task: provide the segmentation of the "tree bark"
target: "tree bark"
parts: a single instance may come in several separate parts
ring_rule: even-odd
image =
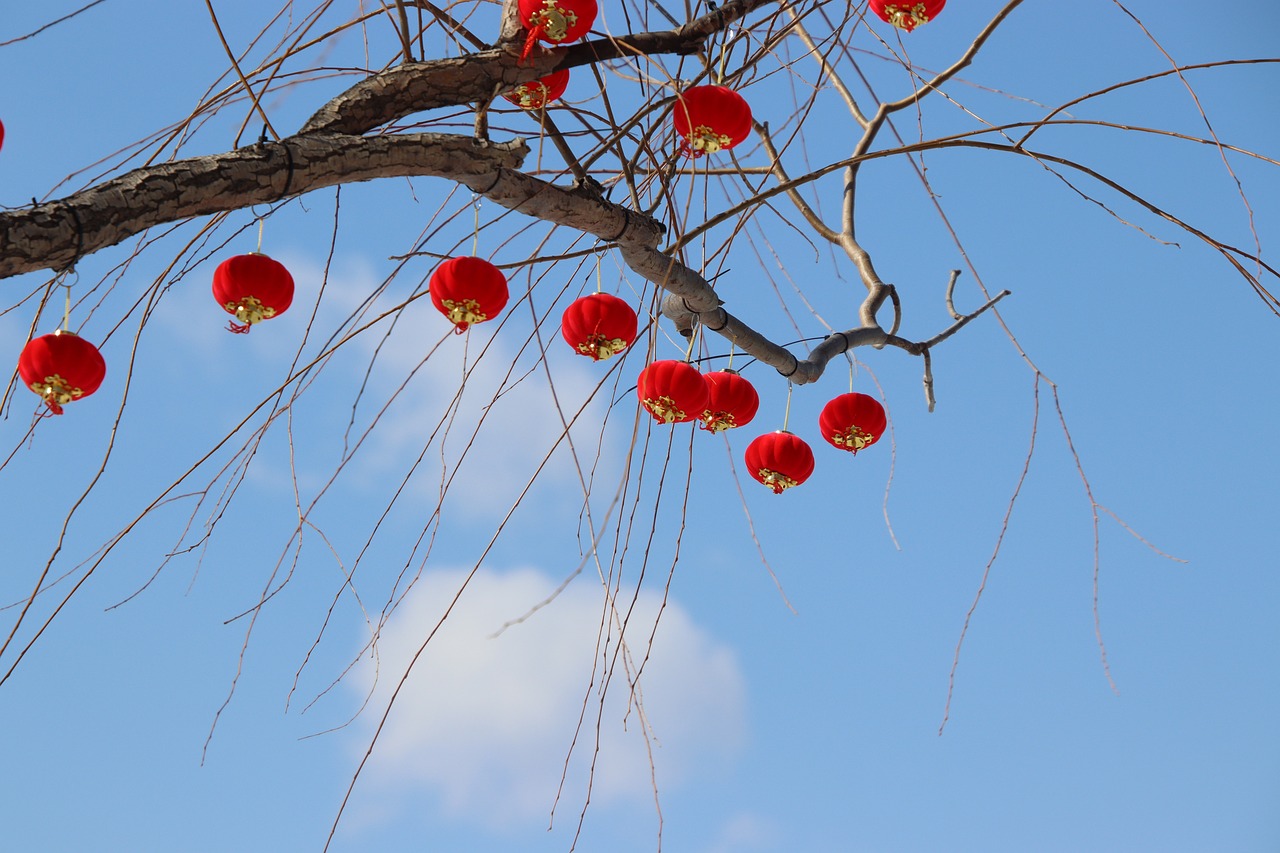
[[[116,244],[153,226],[218,212],[245,208],[335,185],[390,177],[431,176],[462,180],[475,175],[492,175],[500,168],[518,168],[529,150],[523,139],[497,143],[444,134],[409,134],[365,138],[332,133],[314,133],[245,147],[221,154],[187,159],[140,169],[63,199],[0,215],[0,278],[43,269],[63,270],[87,254]]]

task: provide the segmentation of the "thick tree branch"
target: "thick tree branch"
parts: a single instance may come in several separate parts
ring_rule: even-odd
[[[831,334],[811,352],[810,357],[797,363],[797,374],[804,377],[804,381],[816,381],[831,359],[847,351],[860,346],[894,346],[916,356],[925,356],[934,347],[948,338],[1010,294],[1009,290],[1003,290],[970,314],[961,316],[945,329],[925,341],[915,342],[884,331],[878,326],[864,327]]]
[[[304,134],[320,131],[361,134],[413,113],[482,101],[491,96],[495,87],[508,88],[544,76],[554,70],[621,58],[662,54],[692,54],[701,48],[707,37],[756,9],[777,0],[731,0],[719,9],[673,30],[591,40],[562,48],[536,50],[521,64],[519,45],[514,44],[461,57],[405,64],[371,76],[335,97],[308,120],[299,133]]]
[[[549,73],[557,67],[559,58],[553,51],[535,55],[524,65],[518,65],[518,54],[502,49],[491,49],[460,57],[408,63],[378,73],[349,88],[326,104],[304,124],[299,133],[332,132],[356,135],[366,133],[386,124],[414,113],[445,107],[487,101],[496,87],[510,88]]]
[[[222,154],[177,161],[140,169],[60,200],[0,215],[0,278],[42,269],[64,269],[89,253],[118,243],[153,226],[217,212],[235,210],[334,185],[389,177],[434,176],[458,179],[519,166],[529,150],[522,139],[498,144],[444,134],[409,134],[368,138],[333,134],[314,134],[287,138],[277,143],[256,144]]]
[[[486,198],[512,210],[586,233],[590,233],[605,241],[648,247],[656,247],[665,231],[664,226],[654,218],[634,212],[622,205],[611,202],[601,196],[591,187],[560,187],[509,167],[498,170],[449,176]]]

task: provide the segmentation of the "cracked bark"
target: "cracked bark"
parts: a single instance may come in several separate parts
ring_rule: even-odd
[[[339,184],[393,177],[426,175],[457,179],[519,166],[529,149],[522,139],[498,144],[464,137],[429,133],[365,138],[331,133],[316,133],[237,149],[223,154],[188,159],[136,170],[63,199],[0,215],[0,278],[43,269],[63,270],[83,256],[121,242],[153,226],[217,212],[243,208]]]

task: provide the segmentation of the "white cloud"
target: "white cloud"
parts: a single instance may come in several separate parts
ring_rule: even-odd
[[[776,822],[756,814],[742,811],[728,818],[720,828],[718,835],[704,853],[742,853],[752,850],[774,849],[784,840]]]
[[[580,805],[597,730],[601,674],[590,683],[604,596],[598,580],[583,574],[553,602],[494,637],[504,623],[519,618],[552,593],[558,582],[528,568],[505,572],[479,571],[417,664],[394,706],[367,772],[374,786],[416,784],[434,794],[441,809],[458,817],[479,819],[487,825],[546,819],[585,697],[588,708],[563,801],[574,815]],[[678,604],[667,602],[640,684],[659,787],[666,794],[702,769],[720,767],[734,754],[743,735],[744,682],[734,653],[698,627]],[[609,687],[599,725],[600,753],[592,786],[592,803],[652,802],[649,756],[638,713],[627,710],[629,687],[620,662]],[[460,571],[433,571],[424,576],[381,637],[381,684],[364,724],[366,737],[404,667],[439,620],[466,575]],[[644,659],[660,604],[659,594],[643,591],[625,633],[634,664]],[[364,690],[371,684],[372,667],[361,672]],[[619,605],[629,607],[630,594]]]

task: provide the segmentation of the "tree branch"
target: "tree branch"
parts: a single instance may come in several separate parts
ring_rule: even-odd
[[[142,168],[60,200],[0,215],[0,278],[43,269],[64,269],[88,254],[120,242],[153,226],[211,213],[240,209],[335,185],[389,177],[434,176],[460,180],[468,176],[493,174],[497,169],[519,167],[529,150],[523,139],[493,144],[466,137],[440,134],[408,134],[370,138],[318,133],[287,138],[277,143],[255,144],[217,155],[200,157]]]
[[[800,194],[793,186],[786,194],[810,226],[820,237],[838,245],[842,242],[839,234],[826,225]],[[791,180],[782,164],[780,155],[773,143],[767,123],[754,122],[754,130],[761,141],[769,158],[771,172],[781,185],[791,185]]]
[[[361,81],[327,103],[303,125],[300,135],[320,131],[361,134],[408,115],[427,110],[476,102],[488,98],[497,85],[505,89],[542,77],[555,70],[622,58],[662,54],[692,54],[701,48],[707,37],[760,7],[777,0],[731,0],[717,10],[673,30],[591,40],[562,48],[536,50],[522,63],[518,45],[511,44],[460,57],[404,64],[381,72]]]

